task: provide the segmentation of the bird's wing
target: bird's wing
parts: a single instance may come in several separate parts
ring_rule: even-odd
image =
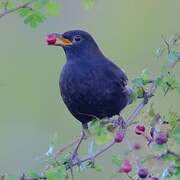
[[[105,70],[108,76],[112,76],[112,79],[114,79],[114,81],[120,82],[119,83],[122,87],[126,87],[128,82],[128,78],[126,74],[125,75],[125,71],[120,68],[109,60],[106,61],[107,65],[107,69],[106,67]]]
[[[107,64],[107,68],[105,68],[105,73],[108,77],[109,78],[112,80],[112,83],[118,85],[118,86],[127,96],[127,105],[132,103],[132,96],[133,92],[132,88],[128,85],[128,78],[124,70],[123,70],[116,65],[110,61],[108,59]]]

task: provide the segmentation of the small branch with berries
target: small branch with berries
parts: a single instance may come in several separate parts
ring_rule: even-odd
[[[21,177],[21,180],[34,180],[39,179],[46,180],[48,176],[47,171],[48,171],[55,167],[55,168],[60,167],[63,173],[65,172],[67,174],[63,176],[66,177],[69,169],[73,178],[73,168],[76,167],[82,168],[80,167],[85,163],[89,164],[89,166],[94,167],[96,158],[100,156],[107,151],[117,144],[122,142],[126,135],[128,129],[134,122],[136,118],[140,114],[143,109],[149,102],[149,98],[155,96],[157,88],[157,78],[163,79],[165,74],[162,74],[155,79],[150,81],[149,80],[150,86],[144,94],[143,99],[137,106],[125,121],[120,115],[117,119],[106,119],[103,123],[107,124],[111,123],[116,130],[114,134],[113,140],[96,151],[92,152],[88,155],[82,158],[77,154],[72,159],[71,154],[64,162],[58,161],[58,157],[66,150],[80,142],[82,137],[78,137],[74,140],[60,148],[56,153],[51,153],[52,157],[55,161],[56,166],[51,164],[45,169],[45,173],[40,176],[35,178],[27,176],[24,173]],[[162,131],[156,132],[154,129],[153,125],[150,134],[150,136],[145,133],[145,126],[138,124],[134,129],[136,134],[144,136],[145,140],[147,140],[147,145],[149,146],[154,143],[158,145],[166,144],[167,151],[158,156],[159,159],[170,154],[171,155],[177,158],[180,158],[180,154],[177,153],[171,150],[167,147],[168,133]],[[157,176],[151,176],[145,167],[140,167],[142,163],[152,158],[153,157],[148,157],[143,160],[137,162],[137,166],[139,166],[137,174],[141,179],[148,177],[152,180],[158,180]],[[129,161],[125,159],[122,163],[120,167],[119,172],[123,172],[127,174],[127,177],[131,179],[131,177],[128,173],[132,171],[132,165]],[[174,68],[176,64],[179,61],[180,57],[179,55],[177,59],[168,64],[168,68],[170,69]],[[152,117],[154,117],[153,122],[158,123],[162,117],[158,113]],[[171,52],[170,47],[167,41],[165,41],[168,49],[168,56]],[[140,149],[138,145],[134,147],[135,150]],[[130,150],[129,153],[130,153],[134,150]],[[157,156],[152,156],[155,157],[157,160]],[[77,149],[78,151],[79,145]]]

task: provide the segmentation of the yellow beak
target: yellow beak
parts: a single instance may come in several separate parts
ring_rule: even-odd
[[[57,36],[56,39],[55,45],[60,45],[65,46],[72,45],[73,44],[69,39],[65,38],[61,35],[62,36]]]

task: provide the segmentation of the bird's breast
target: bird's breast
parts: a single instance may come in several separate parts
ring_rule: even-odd
[[[93,68],[89,66],[83,67],[85,66],[81,66],[71,65],[68,64],[67,66],[66,64],[62,71],[60,77],[60,88],[62,96],[66,96],[62,99],[71,98],[75,99],[75,98],[83,100],[83,98],[89,99],[86,97],[93,94],[93,92],[97,94],[100,93],[101,90],[99,86],[102,81],[100,78],[100,74]]]
[[[121,89],[118,83],[115,82],[118,80],[111,79],[113,78],[104,73],[100,67],[92,67],[91,65],[85,66],[77,66],[73,64],[66,64],[62,71],[60,78],[60,89],[63,100],[70,111],[77,117],[79,113],[91,114],[101,118],[107,116],[109,117],[113,115],[118,113],[126,104],[126,95]]]

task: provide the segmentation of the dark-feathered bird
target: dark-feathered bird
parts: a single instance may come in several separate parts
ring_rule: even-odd
[[[113,63],[107,58],[102,53],[95,41],[90,34],[84,31],[80,30],[72,30],[74,31],[69,31],[62,34],[54,33],[49,35],[47,41],[48,44],[62,47],[65,52],[67,61],[66,62],[61,73],[59,83],[61,95],[65,104],[74,117],[81,122],[84,128],[88,128],[87,123],[95,117],[97,117],[101,119],[107,117],[111,117],[114,115],[119,114],[122,109],[131,102],[131,89],[128,87],[127,82],[128,80],[126,75],[118,66]]]

